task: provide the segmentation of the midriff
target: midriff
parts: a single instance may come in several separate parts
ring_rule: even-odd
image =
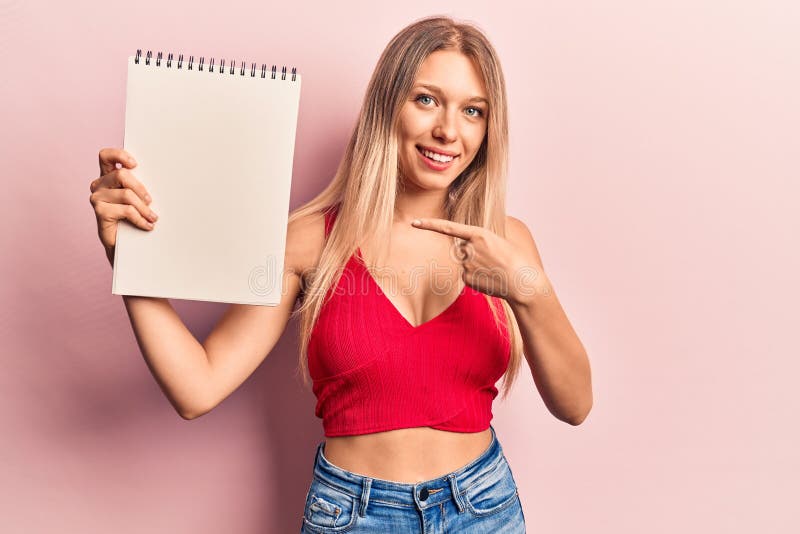
[[[323,454],[330,463],[342,469],[364,476],[402,483],[415,483],[439,477],[464,467],[479,457],[490,445],[492,436],[491,429],[474,433],[453,432],[424,427],[416,427],[352,436],[326,437]]]

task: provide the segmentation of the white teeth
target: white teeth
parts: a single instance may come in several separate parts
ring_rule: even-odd
[[[450,162],[455,158],[452,156],[446,156],[423,149],[422,152],[425,156],[436,161],[443,162]]]

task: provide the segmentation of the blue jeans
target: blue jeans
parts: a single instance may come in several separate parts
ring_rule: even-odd
[[[318,444],[311,485],[307,494],[301,530],[304,534],[364,533],[421,534],[488,533],[519,534],[525,532],[525,522],[517,487],[492,425],[492,443],[478,458],[458,470],[434,479],[414,484],[402,483],[367,477],[340,468],[330,463],[324,456],[324,442]]]

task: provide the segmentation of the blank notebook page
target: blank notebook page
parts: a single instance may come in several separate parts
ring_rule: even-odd
[[[145,63],[144,57],[128,59],[124,147],[138,162],[131,171],[152,195],[151,207],[159,217],[153,230],[144,230],[125,220],[119,223],[114,262],[112,294],[275,306],[280,302],[295,139],[301,84],[300,75],[267,69],[263,78],[262,69],[245,66],[244,76],[238,63],[232,75],[228,65],[221,73],[217,64],[211,72],[208,62],[202,69],[196,59],[190,71],[187,60],[178,69],[176,60]]]

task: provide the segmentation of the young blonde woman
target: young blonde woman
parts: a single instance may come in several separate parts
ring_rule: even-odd
[[[560,420],[577,425],[585,418],[593,404],[588,356],[555,296],[530,232],[520,220],[506,216],[507,106],[504,79],[494,48],[476,26],[444,17],[421,18],[398,33],[383,51],[367,90],[360,116],[335,176],[324,191],[289,216],[282,301],[278,307],[231,305],[203,344],[194,338],[166,299],[123,296],[139,346],[154,376],[178,412],[188,420],[210,411],[244,382],[270,352],[293,315],[300,316],[300,372],[317,397],[316,413],[322,420],[326,440],[318,444],[300,530],[307,533],[366,532],[422,533],[525,532],[525,523],[517,487],[491,422],[496,381],[503,377],[503,398],[515,380],[524,354],[546,406]],[[131,173],[135,163],[125,150],[109,148],[99,151],[101,176],[90,184],[100,238],[112,262],[118,221],[124,219],[148,232],[155,222],[146,188]]]

